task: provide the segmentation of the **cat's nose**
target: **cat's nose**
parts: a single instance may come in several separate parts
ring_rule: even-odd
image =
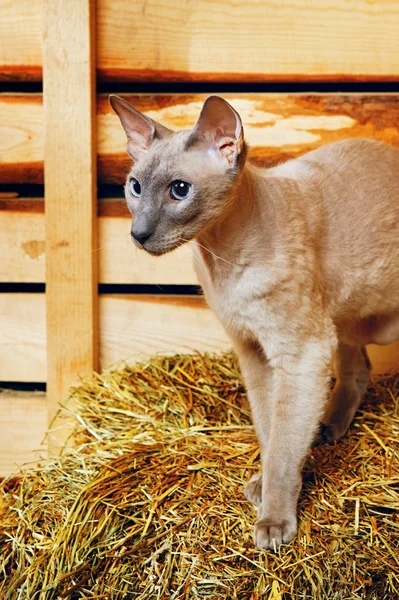
[[[132,229],[132,233],[131,231],[132,236],[139,244],[144,245],[145,242],[152,234],[153,233],[147,230],[138,230]]]

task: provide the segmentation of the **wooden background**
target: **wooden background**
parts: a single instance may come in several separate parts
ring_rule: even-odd
[[[95,79],[117,94],[119,84],[140,90],[141,85],[168,86],[168,93],[121,93],[136,107],[172,128],[188,128],[195,122],[210,83],[220,83],[220,93],[236,107],[242,117],[252,160],[264,167],[301,154],[324,143],[348,137],[371,137],[399,146],[399,94],[387,92],[399,78],[399,2],[391,1],[341,0],[318,3],[301,0],[284,3],[251,0],[247,2],[199,0],[183,3],[176,0],[96,0],[72,0],[66,21],[63,0],[0,0],[0,83],[5,89],[0,95],[0,280],[5,292],[0,294],[0,382],[47,383],[47,395],[0,394],[0,439],[0,475],[32,454],[44,431],[46,418],[51,419],[71,384],[90,371],[156,352],[218,350],[230,347],[226,336],[200,296],[161,292],[157,286],[144,295],[137,286],[192,285],[196,283],[188,246],[157,260],[137,251],[130,241],[130,219],[120,193],[130,162],[124,150],[124,133],[108,102],[107,93],[95,95]],[[399,344],[386,348],[370,348],[377,372],[399,365]],[[276,82],[275,89],[288,82],[302,84],[302,94],[244,92],[247,83]],[[343,81],[363,82],[357,93],[339,92]],[[336,85],[331,93],[314,93],[321,81]],[[186,83],[186,93],[174,93],[174,82]],[[31,92],[30,84],[43,81],[43,92]],[[202,82],[202,94],[191,93],[193,82]],[[47,292],[34,292],[30,284],[45,284]],[[1,431],[18,431],[13,444]],[[224,93],[225,83],[234,84],[235,93]],[[384,93],[369,92],[377,81]],[[105,286],[98,297],[97,284]],[[39,195],[45,183],[45,198]]]
[[[323,0],[319,2],[307,0],[292,0],[288,2],[249,0],[242,2],[227,0],[192,0],[188,2],[177,0],[97,0],[95,19],[97,35],[97,69],[99,79],[109,81],[213,81],[220,82],[240,81],[389,80],[397,79],[399,70],[399,4],[394,0]],[[15,80],[40,80],[42,75],[42,13],[44,0],[1,0],[0,51],[0,70],[4,78]],[[78,3],[72,0],[67,7]]]

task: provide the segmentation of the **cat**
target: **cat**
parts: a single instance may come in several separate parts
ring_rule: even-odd
[[[229,334],[240,361],[261,453],[261,474],[252,478],[245,488],[246,497],[258,506],[258,516],[254,529],[254,541],[259,549],[290,542],[297,533],[297,503],[301,485],[301,468],[321,422],[323,438],[330,442],[340,439],[346,432],[368,386],[370,365],[365,347],[368,343],[388,344],[399,338],[399,151],[380,142],[364,139],[349,139],[328,144],[295,159],[265,170],[246,162],[247,147],[239,114],[224,99],[213,95],[206,100],[193,130],[174,132],[147,117],[115,95],[109,99],[127,135],[127,151],[134,162],[125,187],[126,200],[133,217],[131,234],[137,246],[154,255],[161,255],[192,239],[197,274],[208,302]],[[328,389],[335,368],[336,384],[329,398]]]

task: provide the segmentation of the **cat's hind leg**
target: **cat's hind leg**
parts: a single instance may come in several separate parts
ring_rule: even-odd
[[[362,400],[366,392],[369,380],[369,374],[371,366],[367,353],[366,348],[361,346],[350,346],[346,344],[340,343],[337,353],[336,360],[336,382],[329,399],[320,429],[320,433],[318,441],[325,441],[331,443],[340,439],[345,435]]]

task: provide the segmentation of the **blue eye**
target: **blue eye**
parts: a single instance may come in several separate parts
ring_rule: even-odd
[[[179,201],[184,200],[189,196],[191,189],[192,185],[189,183],[182,180],[176,180],[171,183],[170,188],[170,194],[172,198]]]
[[[130,181],[129,185],[130,187],[130,191],[134,197],[140,197],[141,193],[141,186],[137,179],[133,178]]]

